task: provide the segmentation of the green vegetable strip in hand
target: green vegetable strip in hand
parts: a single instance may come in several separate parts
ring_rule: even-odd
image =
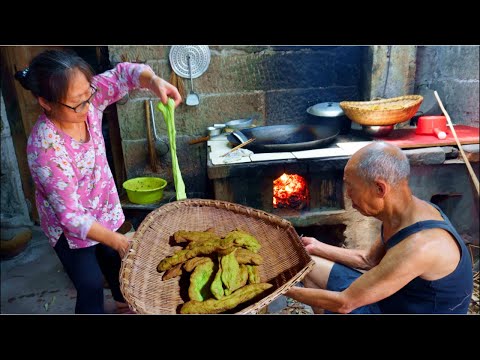
[[[170,149],[172,160],[172,167],[177,200],[181,200],[187,198],[185,191],[185,187],[179,166],[177,157],[176,152],[176,132],[175,128],[174,115],[175,104],[174,99],[168,98],[167,107],[161,102],[158,103],[158,108],[162,113],[166,124],[170,143]]]

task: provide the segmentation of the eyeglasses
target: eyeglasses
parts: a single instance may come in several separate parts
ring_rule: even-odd
[[[76,113],[80,113],[84,111],[87,105],[91,103],[91,100],[96,93],[97,92],[97,88],[93,87],[95,86],[90,85],[91,89],[91,94],[89,98],[85,101],[74,107],[67,105],[63,103],[59,102],[58,103],[73,110]]]

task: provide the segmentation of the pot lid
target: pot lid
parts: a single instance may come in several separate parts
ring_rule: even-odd
[[[307,109],[307,112],[312,115],[318,116],[329,117],[335,117],[344,115],[344,112],[340,106],[338,102],[323,102],[325,103],[320,103],[312,106]]]

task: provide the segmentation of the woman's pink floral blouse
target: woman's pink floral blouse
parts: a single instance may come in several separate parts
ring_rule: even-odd
[[[120,63],[113,69],[95,76],[91,84],[98,89],[89,106],[87,118],[87,126],[90,136],[89,141],[84,143],[78,142],[57,128],[45,114],[40,115],[28,139],[27,151],[28,163],[36,188],[36,202],[42,228],[49,240],[50,244],[54,246],[63,232],[71,249],[84,248],[98,243],[86,236],[95,220],[112,231],[117,230],[125,220],[116,186],[107,160],[102,130],[102,119],[105,108],[123,97],[131,90],[139,87],[139,77],[141,72],[151,67],[143,64]]]

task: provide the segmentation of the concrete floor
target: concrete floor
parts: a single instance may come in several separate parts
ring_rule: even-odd
[[[1,261],[1,314],[74,314],[76,291],[64,270],[57,256],[40,227],[32,227],[32,239],[25,250],[14,258]],[[115,304],[110,292],[107,288],[105,292],[105,309],[107,313],[113,313],[115,309]]]
[[[64,270],[57,256],[40,227],[32,227],[32,239],[25,250],[15,257],[11,259],[1,261],[1,314],[74,314],[76,291]],[[287,313],[290,308],[285,297],[281,296],[269,305],[268,313]],[[109,290],[105,288],[105,309],[107,313],[114,313],[115,309],[114,301]],[[298,304],[291,310],[297,312]]]

